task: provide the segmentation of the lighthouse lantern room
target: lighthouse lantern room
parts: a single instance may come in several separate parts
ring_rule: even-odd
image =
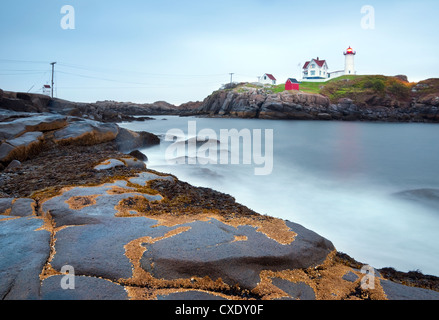
[[[345,58],[345,75],[356,74],[354,60],[355,54],[356,56],[356,51],[355,51],[350,47],[344,52]]]

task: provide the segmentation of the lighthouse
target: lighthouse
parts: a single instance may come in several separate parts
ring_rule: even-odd
[[[344,53],[345,57],[345,75],[356,74],[354,62],[354,60],[356,53],[350,46]]]

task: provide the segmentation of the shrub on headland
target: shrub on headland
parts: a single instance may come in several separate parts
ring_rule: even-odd
[[[360,102],[369,100],[371,96],[376,96],[382,98],[386,97],[400,101],[406,102],[410,99],[412,84],[408,83],[397,77],[391,77],[379,75],[367,75],[361,76],[341,77],[328,82],[322,87],[320,93],[328,97],[332,102],[336,102],[342,98],[348,98]]]

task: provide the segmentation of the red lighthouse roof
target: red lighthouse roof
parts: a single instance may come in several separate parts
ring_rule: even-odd
[[[349,54],[356,55],[356,53],[350,46],[345,52],[344,54],[347,55]]]

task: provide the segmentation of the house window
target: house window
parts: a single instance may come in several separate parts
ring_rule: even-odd
[[[311,68],[315,68],[315,65],[313,64],[312,63]]]
[[[268,77],[264,76],[264,80],[267,80],[267,78]]]
[[[319,75],[323,74],[321,73],[323,72],[319,71]]]
[[[315,71],[313,71],[315,70],[311,71],[311,75],[314,76],[315,75]]]

